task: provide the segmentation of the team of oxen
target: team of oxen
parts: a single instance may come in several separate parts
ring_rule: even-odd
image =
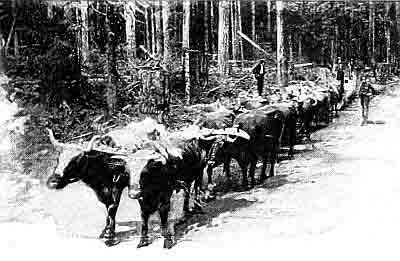
[[[150,215],[157,212],[160,217],[162,234],[165,248],[171,248],[174,243],[174,233],[169,224],[170,200],[174,192],[183,191],[185,196],[183,210],[188,215],[192,214],[189,204],[192,187],[196,199],[205,194],[213,183],[213,168],[223,164],[223,170],[227,180],[226,184],[231,184],[230,164],[232,159],[236,160],[242,171],[242,186],[247,189],[256,185],[255,172],[258,161],[263,161],[258,183],[274,175],[274,166],[282,146],[289,147],[288,153],[290,157],[294,155],[294,145],[304,137],[310,137],[312,126],[321,121],[329,122],[332,115],[336,113],[336,104],[341,96],[334,88],[319,90],[313,90],[312,95],[291,90],[284,101],[273,104],[257,101],[246,100],[230,108],[221,107],[214,111],[205,113],[192,125],[175,132],[167,132],[164,126],[150,120],[129,125],[123,130],[112,131],[105,135],[93,137],[84,149],[76,145],[61,143],[56,140],[51,130],[48,130],[51,141],[59,151],[72,150],[66,159],[60,159],[56,171],[48,179],[47,184],[50,189],[62,189],[73,182],[82,181],[94,191],[107,210],[106,226],[99,237],[112,240],[115,236],[115,218],[123,190],[130,184],[137,184],[137,191],[132,197],[140,203],[142,221],[141,236],[138,248],[151,244],[148,235],[148,223]],[[203,184],[203,172],[207,173],[207,184]],[[270,166],[268,174],[266,173],[268,162]],[[132,182],[133,177],[138,181]],[[65,166],[60,162],[65,161]]]

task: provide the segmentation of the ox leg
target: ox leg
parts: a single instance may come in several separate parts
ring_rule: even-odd
[[[247,170],[247,168],[248,164],[246,163],[240,163],[240,167],[242,171],[242,186],[246,188],[248,185]]]
[[[276,153],[271,153],[270,160],[270,170],[269,177],[273,177],[275,174],[275,166],[277,155]]]
[[[257,159],[250,161],[249,175],[251,180],[250,183],[250,188],[253,188],[255,185],[255,168],[256,170]]]
[[[213,167],[207,166],[207,175],[208,177],[207,186],[205,190],[205,195],[204,199],[207,201],[211,201],[211,200],[215,199],[214,190],[213,192],[214,184],[212,182]]]
[[[263,163],[260,176],[260,182],[262,182],[267,179],[266,172],[267,164],[268,162],[266,158],[264,158],[263,161]]]
[[[174,238],[174,231],[170,231],[169,226],[168,220],[168,216],[170,209],[170,202],[168,201],[161,205],[159,209],[159,215],[160,215],[162,235],[164,238],[164,245],[163,247],[168,249],[172,248],[172,247],[174,243],[173,236]]]
[[[106,204],[107,212],[106,225],[100,236],[100,238],[110,239],[114,238],[115,234],[115,226],[116,224],[115,219],[117,211],[119,206],[121,195],[121,191],[116,188],[114,188],[112,192],[112,202],[114,202],[110,204]]]
[[[142,223],[141,232],[141,236],[139,244],[138,243],[137,248],[141,248],[142,247],[147,246],[151,243],[150,242],[148,235],[148,223],[150,215],[148,212],[144,212],[142,211],[141,215]]]
[[[230,165],[231,159],[232,158],[228,157],[226,158],[225,158],[223,167],[223,171],[227,179],[227,188],[230,189],[232,185],[232,180],[230,170]]]

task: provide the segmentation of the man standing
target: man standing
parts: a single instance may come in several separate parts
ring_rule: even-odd
[[[259,96],[262,96],[262,93],[264,88],[264,84],[265,66],[265,62],[262,58],[256,65],[253,69],[252,71],[257,81],[257,85],[258,91]]]
[[[344,89],[344,75],[345,77],[344,73],[343,66],[342,64],[339,64],[339,67],[337,73],[337,80],[338,80],[340,85],[339,86],[339,99],[341,100],[343,99]]]
[[[362,108],[362,116],[363,120],[361,124],[362,126],[366,124],[367,124],[368,120],[369,108],[369,104],[372,97],[375,93],[375,91],[369,82],[369,80],[367,81],[365,76],[363,75],[361,78],[361,83],[359,91],[359,95]]]

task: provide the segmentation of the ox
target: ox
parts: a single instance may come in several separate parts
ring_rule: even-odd
[[[61,169],[58,165],[55,173],[50,176],[47,181],[47,188],[59,190],[74,182],[81,181],[90,187],[95,193],[100,202],[105,205],[107,212],[106,224],[99,238],[112,239],[115,234],[115,218],[123,189],[129,185],[129,176],[123,160],[114,158],[115,154],[110,152],[93,150],[93,145],[98,136],[94,136],[86,149],[76,147],[76,151],[82,151],[71,158],[65,168]],[[67,147],[71,147],[71,144],[64,144],[57,141],[52,133],[49,129],[50,139],[55,148],[60,151]]]
[[[214,142],[210,150],[210,155],[208,161],[208,167],[214,167],[224,162],[224,171],[229,183],[231,178],[230,174],[229,165],[231,158],[236,159],[242,171],[242,183],[244,187],[248,186],[247,170],[250,163],[249,174],[251,181],[251,186],[255,186],[255,179],[254,175],[257,161],[260,157],[263,161],[263,166],[261,172],[260,179],[264,180],[267,178],[265,173],[268,159],[271,165],[269,176],[274,176],[274,165],[276,161],[277,152],[279,147],[279,140],[282,133],[284,115],[278,110],[273,109],[269,110],[254,110],[238,115],[234,122],[237,129],[249,134],[248,136],[242,135],[238,135],[233,139],[228,137],[234,133],[233,131],[218,134],[214,138]],[[211,181],[209,175],[209,182]]]
[[[189,199],[190,185],[194,182],[196,187],[200,187],[202,182],[203,172],[206,165],[206,154],[199,144],[199,139],[194,139],[179,142],[176,146],[180,149],[181,153],[180,157],[176,157],[168,154],[168,156],[159,153],[159,159],[150,159],[140,171],[139,182],[139,186],[135,198],[139,200],[141,211],[142,222],[141,237],[138,247],[148,246],[150,243],[147,235],[148,231],[148,223],[150,215],[157,211],[159,212],[161,221],[162,233],[164,237],[164,248],[170,248],[173,244],[173,232],[168,223],[168,214],[170,210],[170,200],[174,189],[179,190],[183,188],[185,192],[184,207],[184,212],[187,214],[191,213],[189,206]]]
[[[69,184],[79,181],[83,182],[91,188],[107,209],[106,225],[99,238],[111,239],[115,237],[115,218],[119,205],[122,192],[129,184],[132,171],[139,172],[132,176],[138,177],[138,186],[133,198],[138,200],[140,205],[142,221],[141,237],[138,247],[146,246],[150,243],[148,237],[148,222],[150,215],[156,212],[160,214],[162,232],[165,248],[171,248],[174,242],[172,229],[168,226],[168,220],[171,204],[171,197],[174,191],[184,190],[185,194],[183,211],[187,214],[192,213],[189,208],[190,186],[194,181],[197,188],[201,185],[203,170],[206,165],[206,152],[200,147],[200,138],[194,138],[183,141],[177,142],[177,147],[181,153],[179,157],[174,154],[168,153],[169,148],[165,149],[166,153],[157,151],[155,147],[143,149],[142,148],[131,154],[119,154],[109,151],[93,150],[94,142],[102,137],[94,136],[86,149],[76,147],[80,152],[69,160],[65,168],[58,167],[56,172],[47,179],[47,186],[51,189],[63,189]],[[51,143],[59,150],[72,145],[59,143],[54,137],[53,133],[49,130]]]

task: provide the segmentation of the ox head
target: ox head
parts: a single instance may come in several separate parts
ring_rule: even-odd
[[[65,144],[60,142],[55,139],[52,131],[48,129],[49,134],[51,143],[53,144],[56,150],[60,153],[55,171],[52,175],[48,178],[47,183],[48,188],[53,189],[62,189],[69,184],[76,182],[84,178],[88,168],[88,152],[92,150],[95,141],[101,137],[95,136],[91,139],[86,148],[77,145],[69,144]]]
[[[237,141],[241,139],[244,140],[250,140],[249,134],[242,130],[239,127],[227,128],[223,130],[217,130],[213,131],[208,137],[203,137],[200,139],[212,141],[212,144],[209,150],[207,157],[207,165],[210,167],[214,167],[218,165],[224,157],[224,156],[228,151],[230,146],[231,146]]]

